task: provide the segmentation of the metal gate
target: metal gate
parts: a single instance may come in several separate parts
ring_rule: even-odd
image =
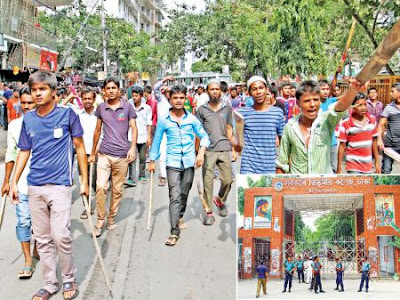
[[[348,239],[327,241],[310,242],[304,241],[297,242],[290,240],[283,241],[283,253],[282,258],[284,263],[288,256],[295,260],[299,255],[303,259],[317,255],[318,255],[319,259],[323,266],[321,270],[321,278],[335,278],[336,274],[335,266],[336,266],[335,258],[340,257],[344,266],[345,272],[345,276],[348,278],[359,278],[359,271],[362,257],[366,255],[365,243],[364,239],[355,240],[351,238]]]
[[[260,262],[264,262],[268,273],[270,270],[270,241],[269,239],[261,238],[253,238],[253,247],[254,251],[253,264],[253,276],[257,275],[256,268],[262,263]]]
[[[379,249],[378,253],[379,261],[378,260],[379,266],[379,276],[382,277],[388,277],[392,276],[395,272],[395,263],[394,246],[390,243],[393,242],[393,236],[378,236],[378,241]]]

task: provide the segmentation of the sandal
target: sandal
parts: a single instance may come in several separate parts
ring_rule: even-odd
[[[175,246],[179,238],[179,236],[175,235],[170,235],[165,242],[165,245],[170,246]]]
[[[75,282],[72,282],[68,283],[63,283],[63,298],[66,300],[71,300],[76,298],[79,294],[79,292],[77,284]],[[67,292],[71,292],[69,291],[74,291],[75,293],[68,297],[66,297],[64,293]]]
[[[51,293],[45,289],[41,289],[36,293],[35,293],[31,299],[32,300],[36,297],[38,297],[42,299],[43,300],[47,300],[49,299],[58,292],[52,293]]]
[[[185,222],[183,218],[179,219],[179,225],[178,225],[180,230],[182,230],[188,228],[188,226]]]
[[[228,215],[228,212],[226,207],[224,203],[222,203],[219,196],[215,196],[213,201],[217,208],[217,212],[220,216],[225,217]]]
[[[102,230],[105,224],[105,220],[100,220],[96,221],[99,223],[100,221],[102,224],[102,226],[100,227],[97,226],[97,223],[94,228],[95,232],[95,234],[97,238],[101,236],[103,231]]]
[[[20,273],[19,271],[18,278],[21,279],[30,279],[32,276],[35,270],[33,266],[28,266],[30,267],[25,267],[21,268]]]

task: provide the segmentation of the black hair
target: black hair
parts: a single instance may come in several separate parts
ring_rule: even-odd
[[[96,93],[93,89],[89,88],[84,88],[81,95],[83,97],[84,94],[93,93],[94,99],[96,99]]]
[[[291,83],[287,81],[285,81],[281,83],[280,87],[281,89],[286,86],[291,86]]]
[[[224,93],[226,93],[228,90],[228,86],[227,82],[223,81],[220,82],[221,91]]]
[[[148,85],[147,84],[144,88],[144,92],[151,94],[152,92],[152,87]]]
[[[292,83],[291,84],[291,88],[295,88],[296,90],[296,85]]]
[[[272,87],[271,85],[271,92],[274,96],[274,98],[277,98],[278,93],[278,89],[276,87]]]
[[[393,88],[398,89],[396,90],[400,92],[400,83],[396,83],[394,84],[393,84],[391,88]]]
[[[135,93],[140,95],[143,96],[144,90],[141,86],[135,85],[131,88],[131,93]]]
[[[40,70],[30,75],[30,76],[28,80],[28,85],[31,89],[33,84],[38,83],[43,83],[47,84],[50,88],[53,91],[57,89],[57,79],[55,75],[48,71]]]
[[[356,102],[357,101],[361,99],[366,99],[366,98],[365,94],[361,93],[358,93],[352,103],[353,106]]]
[[[118,78],[114,76],[110,76],[106,78],[103,82],[103,87],[102,85],[103,89],[104,89],[108,83],[112,82],[116,84],[119,89],[120,87],[120,83]]]
[[[178,85],[174,85],[170,90],[170,96],[172,97],[173,94],[182,93],[186,96],[187,90],[186,86],[185,86],[181,84],[176,84]]]
[[[60,97],[61,95],[66,94],[66,89],[64,88],[58,88],[57,91],[57,96]]]
[[[314,93],[319,93],[320,90],[319,85],[316,81],[308,80],[307,81],[303,81],[300,85],[300,86],[296,91],[296,97],[297,101],[300,101],[301,95],[302,97],[304,93],[311,93],[316,92]]]
[[[31,95],[31,92],[29,87],[27,86],[22,87],[19,91],[19,96],[22,97],[22,95],[27,94],[27,95]]]
[[[371,87],[369,87],[367,91],[367,94],[369,94],[371,90],[373,90],[377,91],[377,88],[373,86]]]
[[[320,81],[318,82],[320,86],[323,85],[329,85],[329,82],[325,79],[320,79],[322,80],[318,80]]]

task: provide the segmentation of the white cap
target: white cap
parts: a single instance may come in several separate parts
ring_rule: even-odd
[[[265,79],[263,77],[259,76],[252,76],[247,82],[247,88],[250,89],[251,84],[255,83],[253,82],[262,81],[266,86],[267,84],[267,83]]]

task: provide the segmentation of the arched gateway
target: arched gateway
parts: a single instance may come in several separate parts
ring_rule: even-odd
[[[400,251],[390,244],[394,237],[399,235],[395,228],[400,224],[400,185],[392,185],[400,180],[399,176],[339,176],[307,177],[277,176],[268,177],[268,187],[260,187],[248,188],[244,189],[244,203],[243,226],[238,229],[238,262],[239,279],[245,279],[252,278],[255,274],[255,269],[261,261],[265,261],[272,278],[279,278],[283,273],[282,265],[287,256],[301,255],[305,257],[312,255],[319,255],[324,265],[322,276],[326,277],[334,273],[334,257],[340,257],[344,263],[346,276],[359,276],[361,257],[367,255],[372,266],[371,277],[385,277],[400,272]],[[355,220],[355,238],[313,242],[312,246],[306,242],[295,242],[295,212],[325,211],[353,211]]]

